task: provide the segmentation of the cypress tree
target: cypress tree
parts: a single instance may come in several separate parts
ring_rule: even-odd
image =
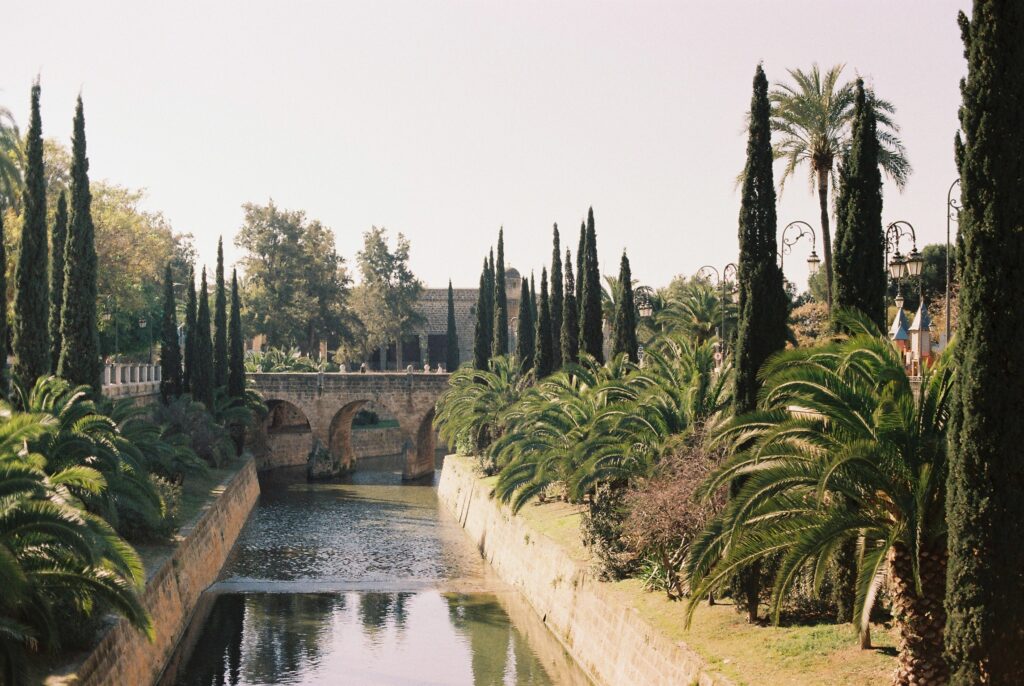
[[[760,63],[754,77],[750,116],[746,166],[743,173],[741,206],[739,220],[739,240],[740,254],[738,264],[739,298],[739,321],[735,352],[735,376],[734,407],[737,414],[749,413],[755,409],[759,389],[758,372],[768,357],[786,345],[787,302],[782,274],[777,262],[775,189],[773,180],[768,83]],[[760,571],[758,565],[752,565],[740,573],[738,580],[751,623],[757,620]]]
[[[584,263],[587,255],[586,244],[586,224],[582,221],[580,229],[580,233],[576,258],[576,275],[577,279],[575,289],[575,297],[578,309],[582,307],[583,297],[582,291],[584,279],[585,269]],[[579,327],[581,321],[576,324]]]
[[[241,308],[237,275],[237,271],[233,269],[231,289],[231,303],[228,340],[229,354],[227,385],[228,395],[233,398],[243,398],[245,391],[245,375],[244,362],[245,352],[240,310]]]
[[[214,338],[213,343],[214,387],[218,388],[226,385],[228,372],[227,309],[227,297],[224,273],[223,243],[222,237],[218,239],[217,260],[215,278]]]
[[[504,249],[503,244],[503,227],[499,232],[494,281],[494,327],[492,343],[492,356],[503,356],[509,354],[508,331],[508,308],[505,281]]]
[[[877,138],[875,117],[865,92],[862,79],[856,81],[856,100],[851,145],[841,169],[841,183],[837,206],[837,224],[834,244],[833,267],[833,313],[845,309],[857,309],[868,315],[883,332],[886,328],[886,280],[882,226],[882,181],[879,166],[879,146]]]
[[[100,388],[101,365],[97,324],[97,256],[95,248],[95,231],[91,214],[91,195],[88,174],[83,104],[79,95],[75,112],[72,152],[70,217],[65,252],[64,292],[61,325],[62,348],[58,368],[58,375],[72,383],[91,385],[99,394]]]
[[[535,341],[533,320],[530,303],[530,292],[527,280],[522,278],[517,323],[516,357],[523,373],[533,367],[534,351],[533,345]]]
[[[581,277],[583,282],[582,293],[582,301],[579,306],[581,313],[580,336],[580,350],[592,356],[600,363],[604,362],[603,345],[604,341],[600,276],[596,244],[596,234],[592,206],[588,211],[585,246],[586,256],[583,263],[584,273]]]
[[[487,259],[486,271],[487,275],[485,299],[486,301],[486,317],[485,322],[486,350],[489,358],[493,350],[494,338],[494,326],[493,326],[495,306],[494,290],[496,266],[494,252],[492,248]]]
[[[173,278],[170,263],[165,268],[164,298],[161,325],[161,340],[160,357],[161,373],[160,392],[162,401],[166,404],[180,396],[182,392],[182,377],[181,354],[178,337],[176,313],[176,301],[173,285]]]
[[[946,650],[953,685],[1020,683],[1024,670],[1024,575],[1024,469],[1020,451],[1024,441],[1024,424],[1020,420],[1020,408],[1024,402],[1024,351],[1019,340],[1024,327],[1024,310],[1019,305],[1021,257],[1024,253],[1024,196],[1020,193],[1024,172],[1024,133],[1019,112],[1024,98],[1024,54],[1020,39],[1024,24],[1024,3],[993,0],[975,0],[970,21],[962,12],[959,17],[967,61],[967,78],[961,82],[962,102],[960,117],[963,139],[957,136],[957,161],[961,178],[960,259],[962,271],[956,354],[958,384],[954,398],[947,491],[948,552]]]
[[[188,276],[185,318],[185,338],[184,353],[183,392],[190,393],[194,390],[192,382],[195,374],[195,350],[197,315],[197,296],[195,282],[194,268],[190,266]]]
[[[51,252],[50,263],[50,284],[49,295],[50,299],[49,322],[51,369],[55,371],[58,367],[61,347],[60,323],[63,306],[64,286],[64,273],[65,267],[64,253],[66,245],[67,225],[67,205],[65,192],[61,190],[56,210],[54,222],[51,232],[50,245]]]
[[[7,397],[7,374],[8,340],[8,323],[6,313],[7,291],[6,268],[0,268],[0,307],[2,307],[0,319],[0,396]],[[7,263],[6,254],[5,232],[3,225],[4,208],[0,204],[0,265],[5,267]]]
[[[202,270],[198,299],[198,305],[195,342],[193,351],[194,359],[191,382],[193,398],[204,403],[208,410],[213,407],[213,347],[211,331],[211,321],[206,271],[205,266]]]
[[[460,357],[459,344],[456,325],[454,298],[451,280],[449,280],[447,306],[448,306],[447,317],[447,322],[446,369],[450,372],[457,370],[460,364]]]
[[[563,278],[558,227],[555,223],[553,229],[553,243],[552,262],[550,278],[551,290],[550,300],[551,318],[551,333],[553,341],[552,350],[552,370],[560,369],[562,365],[562,354],[560,342],[564,296],[563,285]]]
[[[552,328],[547,273],[546,268],[542,268],[541,289],[539,303],[538,319],[535,324],[535,366],[537,379],[541,379],[551,374],[553,370],[553,355]]]
[[[636,308],[634,298],[630,265],[625,250],[621,259],[619,276],[620,292],[615,305],[613,328],[613,335],[612,356],[625,353],[631,361],[635,363],[639,361],[636,328]]]
[[[29,391],[37,379],[50,373],[51,367],[49,336],[49,306],[47,261],[46,188],[43,157],[43,144],[39,101],[40,97],[40,85],[37,78],[31,89],[31,112],[25,152],[26,163],[23,195],[23,219],[19,253],[15,273],[15,287],[13,341],[14,373]]]
[[[530,296],[530,312],[532,325],[535,326],[538,318],[538,306],[536,285],[533,272],[531,272],[529,288]]]
[[[474,335],[474,367],[479,370],[487,370],[490,353],[490,349],[488,332],[492,330],[492,321],[489,315],[489,310],[487,305],[489,288],[488,271],[488,262],[485,256],[479,286]]]
[[[560,336],[561,352],[563,365],[569,363],[576,363],[579,359],[579,347],[578,314],[575,293],[576,292],[570,251],[566,249],[565,272],[565,298]]]

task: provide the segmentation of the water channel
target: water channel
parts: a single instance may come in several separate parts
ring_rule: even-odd
[[[401,457],[362,459],[357,472],[338,483],[306,483],[304,470],[279,470],[261,476],[261,494],[220,580],[207,595],[161,683],[194,686],[276,684],[347,684],[371,686],[455,685],[506,686],[584,685],[590,683],[517,592],[498,580],[452,516],[437,504],[435,477],[413,483],[401,482]]]

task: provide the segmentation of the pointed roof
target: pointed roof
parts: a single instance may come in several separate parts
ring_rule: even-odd
[[[898,307],[896,316],[895,316],[889,331],[891,340],[909,340],[908,329],[908,323],[902,307]]]
[[[923,300],[918,308],[913,322],[908,330],[912,332],[929,330],[931,326],[931,321],[923,302]]]

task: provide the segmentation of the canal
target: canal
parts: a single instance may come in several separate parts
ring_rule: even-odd
[[[412,483],[401,482],[401,457],[363,459],[357,472],[337,483],[306,483],[304,470],[278,470],[260,476],[261,495],[217,584],[207,594],[161,683],[195,686],[269,684],[446,685],[464,684],[513,686],[584,685],[587,679],[516,591],[503,584],[492,572],[451,515],[438,506],[434,477]]]

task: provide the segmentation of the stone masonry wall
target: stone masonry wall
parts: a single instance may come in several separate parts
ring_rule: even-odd
[[[182,539],[172,556],[148,579],[142,600],[152,617],[156,632],[156,639],[151,643],[124,619],[116,623],[71,677],[49,677],[46,684],[74,684],[78,686],[141,686],[154,683],[174,651],[179,639],[187,627],[201,593],[215,581],[260,492],[254,461],[249,460],[242,469],[221,486],[222,492],[201,514],[190,527],[183,528],[179,534]]]
[[[503,580],[518,589],[577,662],[597,684],[611,686],[642,684],[649,686],[681,686],[697,683],[703,686],[724,686],[730,683],[708,669],[702,658],[683,644],[673,642],[653,628],[632,609],[626,606],[582,565],[575,561],[555,542],[534,530],[523,520],[489,497],[490,488],[476,475],[470,459],[448,455],[445,460],[438,489],[439,500],[456,515],[465,530]]]

